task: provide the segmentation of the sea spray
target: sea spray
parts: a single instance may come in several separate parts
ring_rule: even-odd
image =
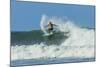
[[[41,19],[40,26],[42,31],[46,34],[47,34],[47,32],[45,28],[45,27],[48,23],[48,21],[46,20],[48,20],[46,15],[43,15]]]
[[[71,22],[67,20],[66,21],[64,17],[64,19],[62,18],[56,17],[52,16],[54,17],[49,17],[45,15],[43,15],[41,19],[40,25],[41,29],[44,33],[45,34],[49,33],[45,30],[47,30],[47,27],[46,26],[50,23],[48,22],[53,22],[51,23],[56,25],[58,26],[54,27],[54,29],[57,28],[56,30],[58,30],[62,32],[68,32],[67,22]]]

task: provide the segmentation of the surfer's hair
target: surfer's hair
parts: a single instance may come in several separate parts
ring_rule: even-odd
[[[50,20],[49,23],[52,23]]]

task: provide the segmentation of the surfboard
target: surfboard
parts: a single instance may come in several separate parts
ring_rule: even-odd
[[[47,33],[42,36],[50,36],[54,34],[52,31],[51,33]]]

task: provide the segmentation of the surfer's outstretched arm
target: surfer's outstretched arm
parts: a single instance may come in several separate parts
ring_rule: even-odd
[[[53,24],[54,26],[58,26],[59,25]]]

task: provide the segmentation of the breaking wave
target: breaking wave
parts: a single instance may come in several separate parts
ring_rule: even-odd
[[[55,44],[57,45],[54,44],[56,43],[49,44],[51,45],[46,45],[46,43],[42,42],[40,44],[38,43],[29,45],[25,45],[17,46],[19,45],[13,46],[11,46],[11,60],[26,59],[39,59],[43,58],[41,59],[54,58],[70,57],[88,58],[94,57],[94,51],[95,41],[94,43],[95,39],[94,41],[95,30],[94,29],[82,28],[74,24],[72,24],[74,23],[68,20],[67,21],[62,18],[52,17],[50,17],[43,15],[40,23],[41,29],[44,33],[48,33],[45,30],[44,25],[48,23],[47,22],[51,21],[59,26],[59,30],[62,32],[64,32],[63,36],[67,38],[64,38],[62,42],[61,41],[60,45]],[[60,39],[61,38],[57,39],[60,40]],[[69,33],[66,33],[67,32]]]

